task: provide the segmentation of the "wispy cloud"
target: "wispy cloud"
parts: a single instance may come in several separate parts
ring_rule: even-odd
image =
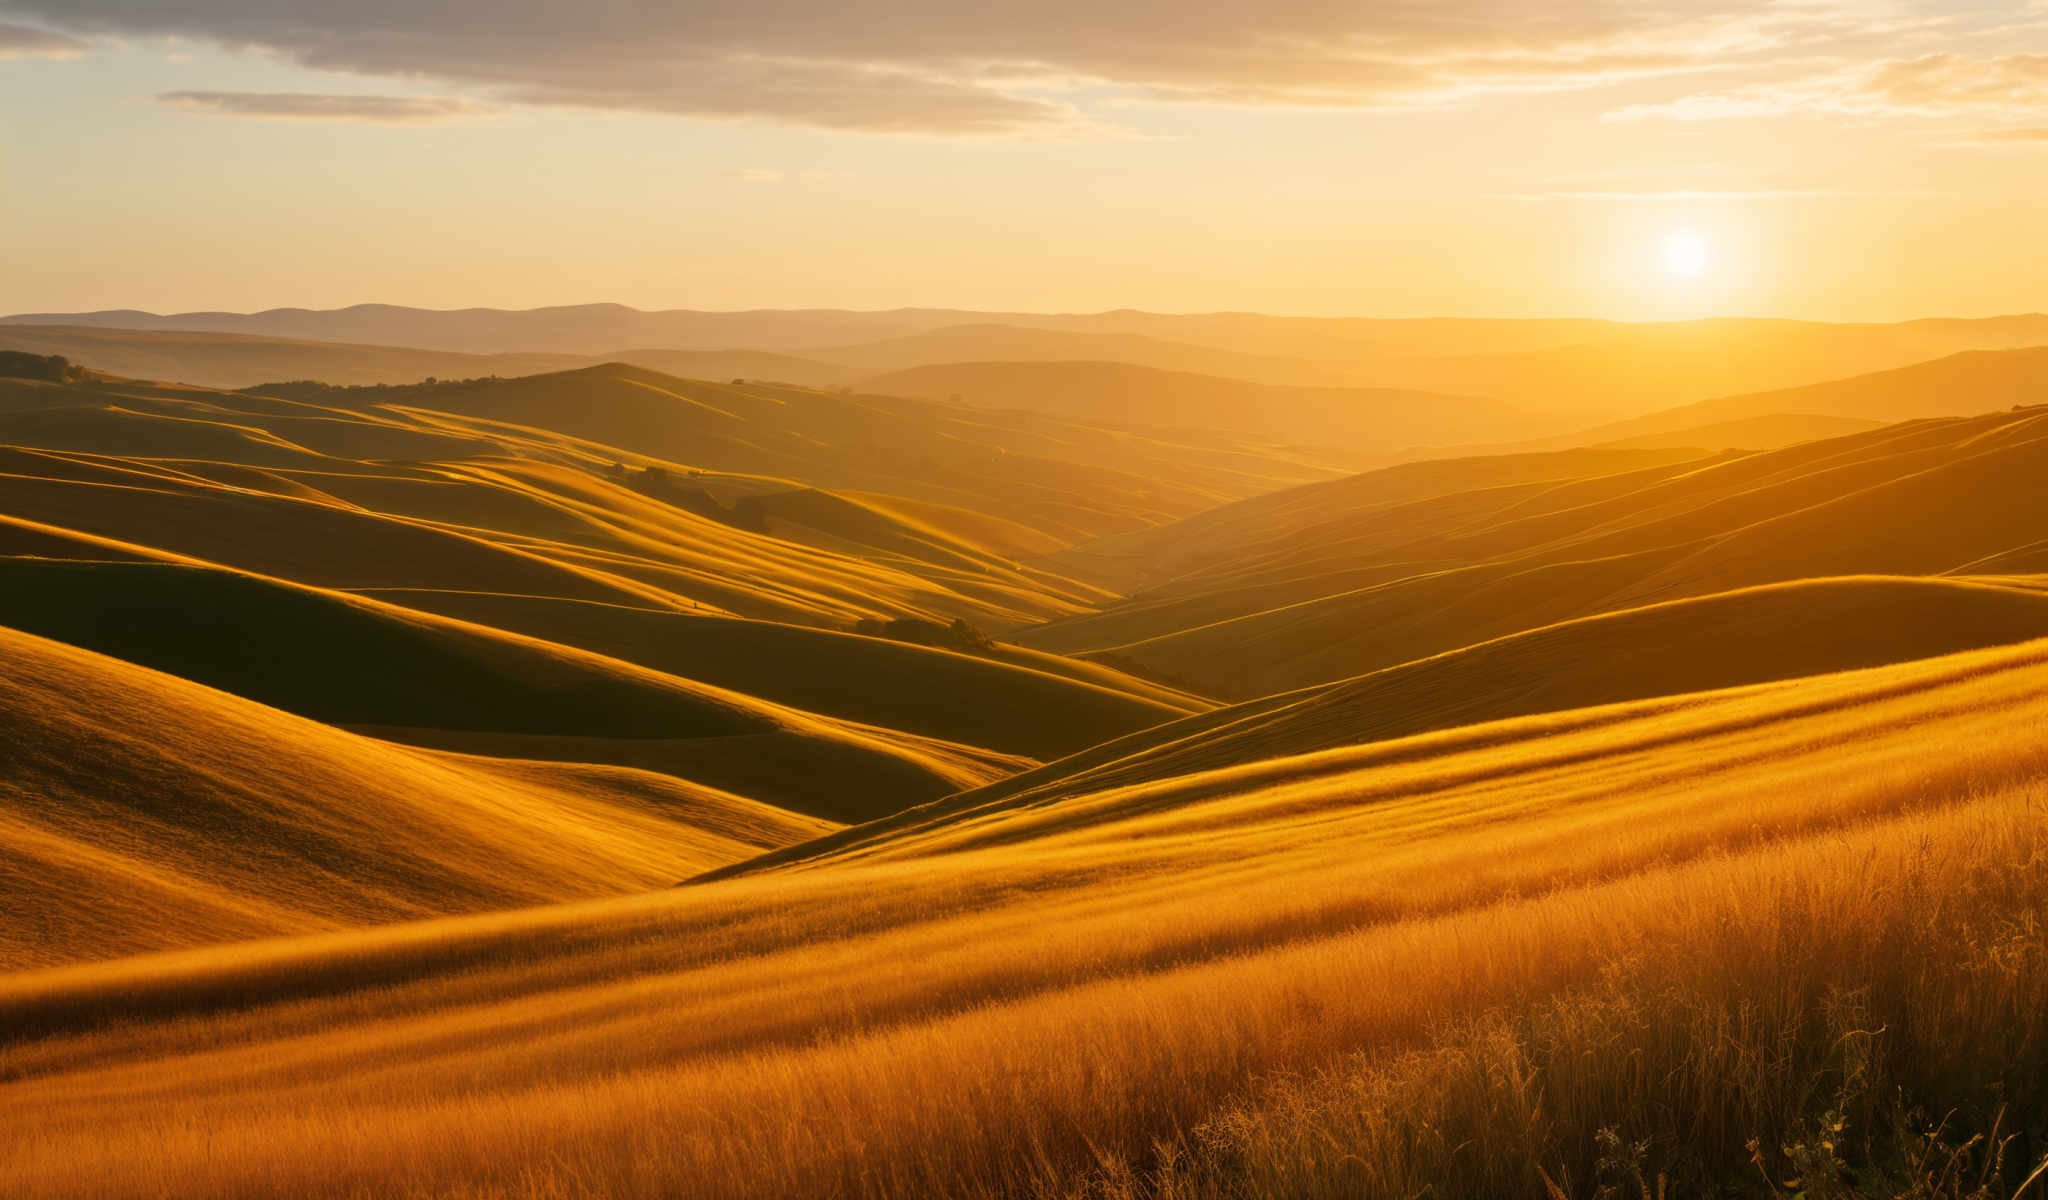
[[[509,102],[733,119],[748,118],[875,132],[1017,137],[1101,136],[1103,130],[1062,98],[1083,94],[1171,103],[1407,109],[1463,104],[1491,95],[1563,91],[1686,73],[1806,50],[1869,32],[1875,0],[1394,0],[1387,2],[1184,0],[1045,0],[1041,3],[960,4],[957,0],[780,0],[772,5],[693,0],[603,5],[603,20],[555,0],[359,0],[187,0],[159,5],[123,0],[0,0],[0,7],[82,35],[173,36],[268,51],[307,67],[378,76],[438,80]]]
[[[751,169],[730,170],[723,172],[725,177],[752,182],[774,182],[783,179],[783,173],[775,170]]]
[[[2048,148],[2048,127],[2020,127],[1974,131],[1957,140],[1964,145]]]
[[[1615,120],[1664,119],[1698,121],[1781,116],[1798,113],[1825,113],[1870,116],[1950,117],[2029,119],[2048,116],[2048,55],[2030,53],[1978,58],[1944,51],[1910,59],[1892,59],[1790,80],[1695,94],[1664,103],[1630,106],[1608,115]]]
[[[0,59],[35,57],[70,57],[84,54],[89,47],[81,40],[35,28],[0,22]]]
[[[254,119],[339,121],[390,124],[412,124],[445,121],[486,115],[494,109],[463,98],[431,96],[420,97],[307,93],[263,93],[199,91],[176,91],[160,94],[156,99],[164,104],[219,116]]]
[[[1781,188],[1750,190],[1694,190],[1626,191],[1570,190],[1510,193],[1511,198],[1533,200],[1585,200],[1631,202],[1748,201],[1811,198],[1836,198],[1854,196],[1907,194],[1893,188],[1880,192],[1864,190]]]

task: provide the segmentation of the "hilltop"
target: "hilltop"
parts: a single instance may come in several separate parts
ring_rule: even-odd
[[[0,765],[0,845],[9,867],[0,873],[0,968],[9,969],[209,942],[321,930],[610,894],[826,832],[833,824],[650,772],[462,757],[391,746],[153,671],[10,630],[0,630],[0,726],[13,750]]]
[[[127,310],[0,317],[0,330],[10,325],[49,325],[156,332],[207,332],[467,353],[605,356],[717,378],[762,375],[797,383],[852,383],[879,370],[991,361],[1107,361],[1217,375],[1254,383],[1395,389],[1493,398],[1532,412],[1552,412],[1589,421],[1622,419],[1718,396],[1808,385],[1975,350],[2000,350],[2048,344],[2048,318],[2037,314],[1981,319],[1852,324],[1752,319],[1639,323],[1593,320],[1395,319],[1280,317],[1248,313],[1164,314],[1123,311],[1089,314],[1041,314],[912,309],[888,311],[648,312],[602,304],[514,312],[484,309],[434,311],[376,304],[329,311],[283,309],[257,314],[193,313],[164,316]],[[712,359],[640,358],[641,351],[764,353],[802,360],[711,370]]]
[[[1656,466],[1504,487],[1482,487],[1369,508],[1342,501],[1377,477],[1251,501],[1242,515],[1219,509],[1179,537],[1166,530],[1149,532],[1119,568],[1152,583],[1102,613],[1058,620],[1024,636],[1028,644],[1067,653],[1088,652],[1187,681],[1212,695],[1246,698],[1337,679],[1514,633],[1606,611],[1802,578],[1864,574],[2024,574],[2038,569],[2048,411],[2024,411],[1907,424],[1768,452],[1730,453]]]
[[[1385,388],[1321,388],[1250,383],[1222,377],[1115,362],[968,362],[914,368],[868,378],[862,386],[879,391],[932,398],[956,397],[977,406],[1040,412],[1068,419],[1105,421],[1137,427],[1221,429],[1276,443],[1337,446],[1384,454],[1416,446],[1459,442],[1505,431],[1531,433],[1556,424],[1557,418],[1521,410],[1497,400]]]

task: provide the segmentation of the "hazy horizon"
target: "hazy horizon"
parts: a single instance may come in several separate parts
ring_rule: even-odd
[[[1101,317],[1129,312],[1156,317],[1273,317],[1311,322],[1606,322],[1623,326],[1660,326],[1698,322],[1800,322],[1830,326],[1896,326],[1913,322],[1993,322],[2004,317],[2037,317],[2048,314],[2048,306],[1977,313],[1935,311],[1876,320],[1733,311],[1686,317],[1650,317],[1588,313],[1351,313],[1344,311],[1278,311],[1271,309],[1148,309],[1126,305],[1064,309],[978,309],[941,303],[860,307],[796,303],[727,309],[684,303],[651,307],[601,299],[525,305],[493,305],[489,302],[428,305],[371,299],[346,303],[271,303],[238,309],[109,305],[87,309],[56,309],[29,307],[0,313],[8,321],[46,315],[105,315],[109,313],[135,313],[149,317],[198,317],[202,315],[265,315],[269,313],[338,313],[352,309],[415,309],[437,313],[475,312],[526,313],[612,307],[645,313],[704,313],[708,315],[749,315],[753,313],[854,313],[858,315],[888,315],[892,313],[960,313],[969,317],[1006,317],[1020,314],[1035,317]]]

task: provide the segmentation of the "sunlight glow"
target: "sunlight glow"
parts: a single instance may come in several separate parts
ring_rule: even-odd
[[[1710,264],[1711,247],[1705,235],[1693,230],[1680,230],[1667,235],[1661,244],[1660,256],[1665,272],[1679,278],[1694,278],[1703,274]]]

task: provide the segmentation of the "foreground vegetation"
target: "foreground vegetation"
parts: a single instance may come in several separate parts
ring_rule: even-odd
[[[1606,1196],[1667,1194],[2019,1196],[2048,1135],[2048,821],[2048,644],[1895,668],[1503,723],[1190,776],[922,828],[833,861],[650,896],[16,975],[0,981],[0,1123],[0,1191],[8,1195],[611,1195]]]

